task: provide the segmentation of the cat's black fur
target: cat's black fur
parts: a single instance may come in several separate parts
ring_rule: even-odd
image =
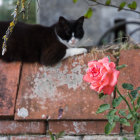
[[[7,62],[17,61],[28,62],[38,62],[45,65],[52,65],[58,62],[65,56],[67,47],[62,43],[61,43],[56,35],[56,31],[60,38],[61,38],[68,41],[71,37],[71,32],[75,32],[75,36],[80,39],[83,37],[84,33],[83,29],[83,25],[84,17],[82,17],[77,20],[73,21],[69,21],[62,17],[60,17],[58,22],[50,27],[46,27],[39,25],[31,25],[19,22],[20,23],[17,23],[12,33],[7,42],[7,49],[6,53],[2,56],[2,46],[3,40],[2,38],[6,31],[9,25],[9,22],[0,22],[0,59],[1,59]]]

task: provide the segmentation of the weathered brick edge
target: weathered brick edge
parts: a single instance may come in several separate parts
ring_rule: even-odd
[[[124,138],[117,135],[115,136],[96,135],[88,135],[86,136],[63,136],[65,137],[58,139],[61,140],[121,140]],[[25,135],[27,136],[0,136],[0,140],[51,140],[49,136],[43,135],[38,136],[30,135],[32,136]],[[129,139],[127,140],[134,140],[134,137],[132,136],[123,136],[126,137]]]
[[[55,134],[60,132],[61,131],[65,131],[66,134],[73,135],[82,135],[99,134],[105,134],[104,131],[105,126],[107,122],[108,121],[101,120],[103,121],[99,121],[95,120],[97,121],[49,121],[49,130],[51,131]],[[112,132],[111,134],[120,134],[120,124],[118,123],[115,128]]]
[[[53,134],[59,133],[61,131],[65,131],[65,134],[68,135],[104,135],[104,128],[107,122],[107,121],[102,120],[102,121],[81,121],[83,120],[79,121],[47,121],[19,121],[5,120],[1,120],[0,123],[0,135],[25,135],[30,134],[28,135],[34,134],[32,135],[44,134],[46,135],[49,129]],[[130,133],[134,132],[133,131],[132,127],[121,127],[119,123],[117,123],[115,128],[112,132],[111,135],[117,134],[119,135],[122,131],[127,134]]]
[[[46,134],[46,122],[44,121],[25,121],[27,122],[23,121],[19,121],[3,120],[4,121],[0,120],[0,134],[3,135],[12,135],[27,134]]]

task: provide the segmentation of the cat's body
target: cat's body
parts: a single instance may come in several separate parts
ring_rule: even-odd
[[[29,62],[38,62],[45,65],[52,65],[60,61],[61,60],[74,55],[81,54],[86,52],[86,49],[82,48],[74,48],[78,39],[80,40],[83,36],[84,33],[82,28],[83,24],[83,18],[80,18],[76,21],[74,21],[70,22],[65,19],[66,18],[60,17],[59,22],[50,27],[46,27],[39,25],[32,25],[21,23],[17,23],[12,33],[7,42],[7,49],[6,53],[2,56],[2,49],[0,46],[0,60],[1,59],[8,62],[16,61]],[[3,40],[2,38],[6,31],[9,25],[9,22],[0,22],[0,45],[1,47],[2,46]]]

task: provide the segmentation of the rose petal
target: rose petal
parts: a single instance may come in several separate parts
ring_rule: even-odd
[[[90,61],[89,63],[88,61],[88,66],[89,68],[93,68],[97,62],[98,61]]]
[[[109,95],[114,91],[114,87],[110,86],[105,86],[103,89],[104,94],[108,94]]]
[[[109,65],[111,69],[115,69],[116,67],[115,63],[114,62],[110,62]]]
[[[101,84],[99,85],[101,85],[99,89],[100,92],[105,86],[106,86],[110,84],[109,75],[108,77],[109,73],[106,72],[103,76],[101,80]]]
[[[84,75],[83,80],[90,83],[94,80],[89,76],[91,75],[88,74]]]
[[[104,66],[109,73],[111,70],[112,70],[109,63],[103,63]]]
[[[115,70],[116,71],[112,72],[112,78],[110,78],[110,84],[111,86],[115,86],[117,84],[118,78],[118,77],[120,73],[119,71]]]
[[[107,57],[104,58],[97,61],[104,64],[105,63],[109,63],[109,58]]]
[[[96,87],[91,84],[90,87],[91,89],[96,91],[97,93],[99,89],[99,88],[97,85]]]

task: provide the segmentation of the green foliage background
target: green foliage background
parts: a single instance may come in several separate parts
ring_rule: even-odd
[[[12,14],[14,10],[16,5],[16,0],[3,0],[3,5],[0,6],[0,21],[8,21],[13,20],[13,16],[11,16],[11,12]],[[36,1],[34,0],[32,0],[29,11],[29,15],[27,20],[27,9],[25,14],[26,15],[24,20],[22,17],[22,14],[18,17],[19,21],[26,22],[26,23],[35,24],[36,22]]]

